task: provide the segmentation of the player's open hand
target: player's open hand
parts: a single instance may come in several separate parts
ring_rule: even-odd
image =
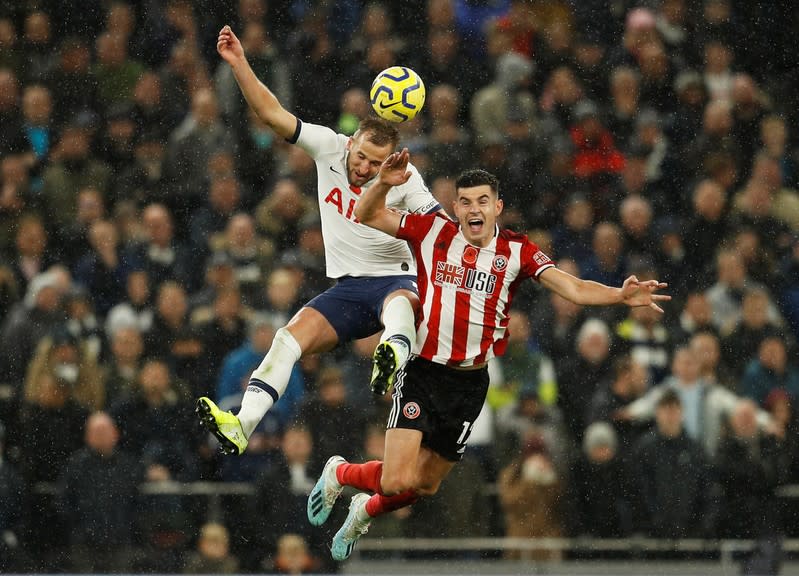
[[[217,50],[221,57],[232,66],[236,61],[244,58],[244,52],[240,41],[233,32],[229,25],[225,25],[221,30],[218,37],[217,46]]]
[[[660,313],[665,312],[657,303],[671,300],[671,296],[664,294],[655,294],[656,291],[666,288],[668,284],[654,280],[640,281],[634,274],[625,280],[621,290],[622,299],[624,303],[631,307],[640,306],[648,306]]]
[[[407,148],[403,148],[402,151],[393,153],[388,156],[381,166],[379,173],[379,177],[382,182],[390,186],[397,186],[406,183],[411,176],[411,172],[407,170],[409,159],[409,153]]]

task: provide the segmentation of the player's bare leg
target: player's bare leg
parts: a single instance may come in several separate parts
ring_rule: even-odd
[[[382,320],[384,329],[374,353],[373,360],[373,369],[371,381],[371,388],[374,393],[382,395],[394,384],[396,372],[405,364],[415,344],[416,334],[416,324],[415,320],[420,306],[418,295],[408,290],[397,290],[386,297],[383,304]]]

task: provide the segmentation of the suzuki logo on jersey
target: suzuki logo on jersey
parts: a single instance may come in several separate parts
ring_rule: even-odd
[[[497,281],[497,276],[481,270],[473,269],[469,269],[445,262],[437,262],[436,266],[435,283],[441,285],[455,288],[457,290],[468,292],[474,291],[483,292],[487,294],[493,294]]]
[[[342,191],[337,187],[331,190],[323,201],[327,204],[331,204],[335,206],[339,214],[350,220],[357,223],[359,222],[354,215],[354,211],[357,200],[354,198],[349,198],[346,207],[344,205],[344,200]],[[359,194],[361,189],[356,187],[353,191]]]

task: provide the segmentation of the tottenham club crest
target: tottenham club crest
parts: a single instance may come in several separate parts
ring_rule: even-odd
[[[415,402],[408,402],[403,408],[403,414],[406,418],[411,420],[415,419],[419,416],[421,411],[419,405]]]
[[[508,260],[505,256],[499,255],[494,258],[492,266],[493,270],[497,272],[501,272],[505,270],[508,264]]]

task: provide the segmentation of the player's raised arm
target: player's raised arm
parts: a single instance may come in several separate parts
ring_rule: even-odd
[[[671,296],[662,294],[655,294],[656,291],[667,287],[667,284],[655,280],[639,281],[636,276],[631,276],[626,279],[622,287],[611,287],[597,282],[580,279],[568,273],[553,267],[543,271],[540,276],[540,283],[568,300],[583,305],[597,305],[624,304],[632,307],[639,306],[648,306],[661,313],[664,311],[657,303],[671,300]]]
[[[231,66],[236,80],[247,102],[261,120],[271,127],[273,131],[283,138],[289,138],[294,135],[297,125],[297,118],[291,113],[284,109],[272,91],[258,79],[249,64],[240,41],[229,26],[225,25],[218,34],[217,49],[221,57]]]
[[[386,207],[386,196],[392,187],[404,184],[411,177],[411,173],[408,169],[409,155],[407,147],[400,152],[395,152],[389,155],[383,163],[375,180],[362,195],[355,209],[355,215],[362,224],[375,228],[393,236],[397,234],[401,221],[402,215]]]

